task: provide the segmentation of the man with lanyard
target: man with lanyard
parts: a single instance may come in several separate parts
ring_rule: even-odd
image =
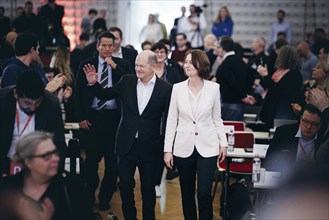
[[[56,96],[44,89],[44,84],[37,72],[26,71],[17,80],[16,87],[8,87],[0,90],[0,173],[3,175],[9,174],[10,165],[10,161],[15,152],[16,142],[20,137],[32,132],[36,130],[40,130],[54,133],[54,137],[55,143],[60,153],[63,155],[65,147],[64,127],[59,102]]]
[[[321,135],[319,135],[319,131],[321,126],[321,113],[319,109],[312,105],[308,104],[303,108],[301,115],[300,121],[298,124],[286,125],[278,127],[275,132],[273,139],[270,144],[266,157],[265,162],[265,166],[267,170],[276,171],[285,171],[289,168],[291,164],[296,163],[300,163],[306,161],[313,161],[318,147],[321,142]]]

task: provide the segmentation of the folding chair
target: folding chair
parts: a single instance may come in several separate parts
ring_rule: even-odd
[[[230,125],[234,126],[234,130],[237,131],[245,131],[245,122],[241,121],[223,121],[223,124],[226,125]]]
[[[237,162],[234,157],[229,159],[232,160],[230,164],[230,173],[231,173],[239,175],[251,175],[252,173],[252,160],[250,159],[246,159],[245,158],[243,162]],[[241,132],[237,131],[239,132],[235,132],[235,142],[234,147],[237,148],[253,148],[255,141],[253,133],[249,132]],[[222,186],[223,188],[224,178],[224,173],[226,169],[226,160],[222,163],[221,163],[218,169],[215,174],[216,178],[215,184],[213,188],[213,194],[212,192],[213,200],[217,189],[219,178],[220,172],[222,175]]]

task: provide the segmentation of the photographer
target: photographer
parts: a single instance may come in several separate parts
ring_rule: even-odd
[[[187,36],[188,40],[191,44],[191,47],[194,48],[203,49],[203,33],[207,25],[206,22],[204,15],[203,15],[201,7],[199,5],[198,7],[192,4],[191,6],[190,4],[190,15],[188,18],[188,28]]]

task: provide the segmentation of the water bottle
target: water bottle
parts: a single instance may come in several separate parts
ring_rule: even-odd
[[[234,136],[234,130],[232,129],[231,128],[228,134],[228,150],[229,152],[233,152],[234,150],[235,137]]]
[[[252,182],[254,182],[255,183],[260,181],[260,177],[261,165],[261,161],[258,154],[257,156],[256,154],[256,156],[253,160],[252,178]]]

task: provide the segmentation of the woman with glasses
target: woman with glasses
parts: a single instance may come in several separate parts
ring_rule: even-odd
[[[60,160],[57,149],[53,142],[51,134],[38,131],[35,131],[19,139],[16,145],[16,151],[12,160],[17,163],[21,163],[23,167],[23,171],[14,176],[7,176],[0,182],[1,200],[1,215],[11,217],[14,213],[14,217],[28,219],[94,219],[94,217],[91,206],[88,201],[82,181],[66,173],[62,173],[58,172],[58,168]],[[10,198],[9,203],[5,201],[6,198]],[[6,209],[2,204],[6,204]]]
[[[165,64],[168,54],[168,49],[165,44],[161,42],[157,42],[151,47],[151,51],[153,51],[156,55],[157,59],[157,63],[155,66],[154,71],[157,76],[158,77],[162,79],[171,84],[174,84],[182,81],[182,80],[177,69],[171,66]],[[157,166],[156,182],[156,186],[155,188],[157,197],[161,197],[161,192],[160,187],[162,176],[164,165],[164,163],[162,159],[163,157],[163,142],[160,144],[162,145],[160,149],[160,158],[161,158],[158,162],[156,166]],[[167,168],[167,172],[172,173],[172,175],[177,177],[177,172],[175,167],[172,169]],[[162,138],[164,138],[164,129],[162,129]]]

